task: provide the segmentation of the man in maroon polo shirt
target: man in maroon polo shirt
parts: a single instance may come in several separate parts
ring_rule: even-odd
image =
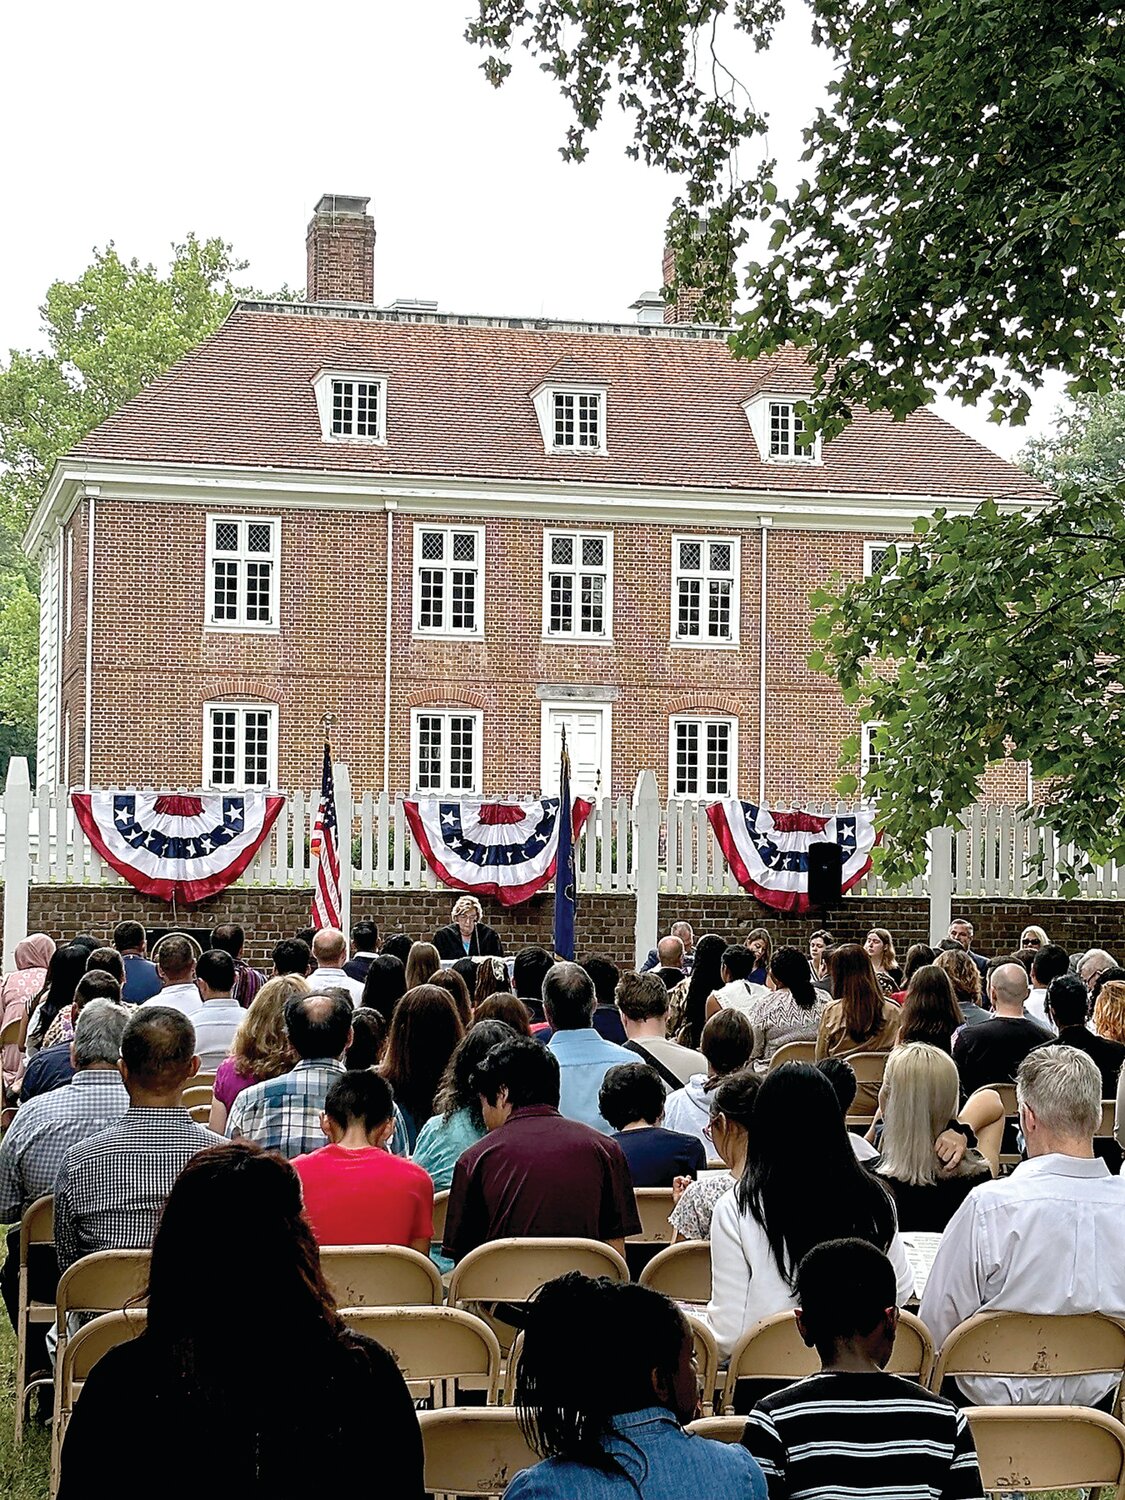
[[[442,1250],[456,1262],[479,1244],[506,1237],[577,1237],[601,1240],[623,1253],[625,1237],[641,1231],[630,1175],[624,1155],[615,1141],[586,1125],[562,1117],[558,1110],[560,1085],[558,1061],[550,1051],[531,1039],[516,1037],[492,1047],[475,1072],[472,1086],[481,1098],[484,1121],[489,1133],[464,1153],[455,1165]]]

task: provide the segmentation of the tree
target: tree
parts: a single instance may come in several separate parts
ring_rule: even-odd
[[[1125,484],[1125,393],[1114,392],[1104,396],[1083,396],[1055,413],[1055,433],[1028,442],[1020,456],[1020,464],[1056,493],[1066,485],[1087,489],[1099,484]]]
[[[555,80],[575,113],[561,154],[580,161],[613,96],[634,125],[631,154],[670,171],[684,183],[669,223],[681,280],[704,285],[703,315],[716,315],[735,288],[730,265],[757,220],[770,221],[769,257],[746,271],[749,306],[732,343],[747,359],[792,341],[806,350],[816,376],[811,418],[829,437],[843,426],[855,401],[902,417],[946,388],[970,404],[987,395],[996,420],[1022,418],[1048,367],[1068,373],[1071,393],[1106,392],[1125,366],[1121,319],[1125,284],[1125,156],[1119,126],[1125,100],[1125,31],[1116,8],[1083,0],[1062,8],[1036,0],[811,0],[814,41],[832,54],[836,70],[828,108],[818,111],[804,135],[808,178],[779,198],[770,161],[742,173],[736,156],[765,131],[765,120],[721,57],[739,31],[759,50],[770,45],[783,0],[483,0],[465,36],[486,51],[485,74],[497,86],[510,72],[509,52],[519,39]]]
[[[95,252],[93,262],[76,281],[51,284],[42,308],[44,352],[13,351],[0,375],[0,754],[34,753],[37,673],[37,583],[19,549],[20,537],[58,459],[106,417],[161,374],[219,325],[238,294],[231,278],[245,267],[222,240],[189,237],[174,248],[172,264],[164,276],[153,266],[122,260],[113,246]]]

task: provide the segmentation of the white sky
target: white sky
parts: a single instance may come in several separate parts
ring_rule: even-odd
[[[51,280],[79,275],[95,247],[114,240],[121,254],[166,266],[170,244],[190,231],[227,238],[250,264],[245,279],[264,290],[305,284],[304,231],[316,200],[325,191],[370,195],[377,228],[375,295],[380,305],[404,295],[436,298],[443,310],[619,320],[638,293],[658,287],[664,224],[675,182],[623,157],[628,134],[614,108],[583,165],[565,165],[557,154],[568,116],[553,83],[519,50],[513,78],[497,93],[484,82],[477,53],[461,38],[472,0],[337,0],[330,6],[242,0],[200,0],[191,10],[120,0],[103,9],[81,0],[59,0],[53,5],[9,7],[5,25],[6,78],[0,99],[6,231],[0,243],[0,350],[40,344],[38,307]],[[827,61],[811,44],[807,16],[798,3],[769,55],[743,57],[743,79],[772,120],[769,149],[793,169],[800,149],[799,132],[822,97]],[[980,411],[941,402],[942,414],[1008,457],[1048,424],[1061,388],[1054,381],[1025,429],[998,428]]]

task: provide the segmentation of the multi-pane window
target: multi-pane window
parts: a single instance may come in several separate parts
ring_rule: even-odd
[[[793,403],[783,402],[769,402],[769,454],[775,458],[812,458],[814,453],[813,435],[808,432]]]
[[[677,536],[673,538],[673,601],[672,640],[686,643],[736,643],[738,638],[738,601],[739,542],[736,538],[691,537]]]
[[[601,393],[577,391],[554,391],[552,403],[553,413],[553,446],[557,449],[597,450],[603,447]]]
[[[862,797],[867,795],[866,783],[870,772],[878,767],[881,757],[881,752],[876,745],[876,738],[883,725],[875,721],[862,724],[860,734],[861,753],[860,758],[860,792]]]
[[[480,786],[480,715],[477,711],[420,709],[412,713],[412,776],[414,789],[419,793],[445,795],[478,793]]]
[[[414,533],[415,575],[414,604],[415,633],[443,635],[480,635],[482,628],[482,610],[484,537],[483,529],[474,527],[443,527],[417,524]]]
[[[331,435],[336,438],[381,439],[383,431],[383,381],[352,378],[334,378],[331,383]]]
[[[249,629],[269,629],[277,626],[277,589],[279,521],[272,519],[229,517],[209,517],[208,522],[208,595],[207,624],[214,626]]]
[[[204,781],[211,788],[247,789],[273,786],[276,782],[277,738],[276,731],[276,708],[271,705],[249,704],[209,704],[205,710],[204,743]]]
[[[669,782],[672,796],[681,797],[726,797],[734,794],[737,762],[737,720],[708,716],[681,716],[671,719]]]
[[[612,533],[546,532],[544,540],[544,636],[566,638],[608,639],[612,634]]]

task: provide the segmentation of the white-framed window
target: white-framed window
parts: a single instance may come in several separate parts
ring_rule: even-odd
[[[870,771],[878,766],[881,755],[875,744],[876,735],[883,727],[882,722],[872,722],[861,724],[860,735],[860,794],[866,797],[866,784]]]
[[[870,577],[882,569],[889,555],[893,554],[890,565],[881,575],[887,581],[895,576],[898,562],[906,553],[915,549],[919,543],[911,539],[879,541],[871,540],[864,541],[864,577]]]
[[[669,786],[672,797],[728,797],[736,794],[738,756],[738,721],[734,718],[706,715],[677,715],[670,719],[669,748]]]
[[[422,707],[411,711],[411,789],[419,794],[438,795],[474,795],[480,793],[482,753],[482,713],[474,709]]]
[[[204,705],[203,780],[208,788],[242,790],[277,786],[277,705],[255,702],[212,702]]]
[[[737,537],[722,537],[674,535],[672,541],[672,570],[673,576],[671,637],[674,644],[737,644],[739,637],[739,609],[740,543]]]
[[[320,372],[313,383],[324,441],[353,444],[385,444],[386,438],[387,378],[383,376],[368,372],[326,370]]]
[[[555,385],[544,383],[532,394],[546,453],[552,454],[605,454],[607,450],[607,412],[606,389],[601,386],[586,384]]]
[[[549,530],[544,535],[543,607],[543,636],[550,639],[595,640],[609,641],[612,637],[612,591],[613,541],[611,532],[593,532]]]
[[[419,522],[414,525],[414,577],[413,630],[416,635],[479,637],[483,634],[484,528],[475,526],[444,526]]]
[[[278,588],[280,521],[275,518],[209,515],[207,519],[207,595],[206,624],[212,628],[247,631],[277,630],[278,626]]]
[[[819,464],[821,460],[820,434],[810,432],[798,410],[801,399],[776,393],[759,392],[742,404],[762,460],[769,463],[788,463]]]

